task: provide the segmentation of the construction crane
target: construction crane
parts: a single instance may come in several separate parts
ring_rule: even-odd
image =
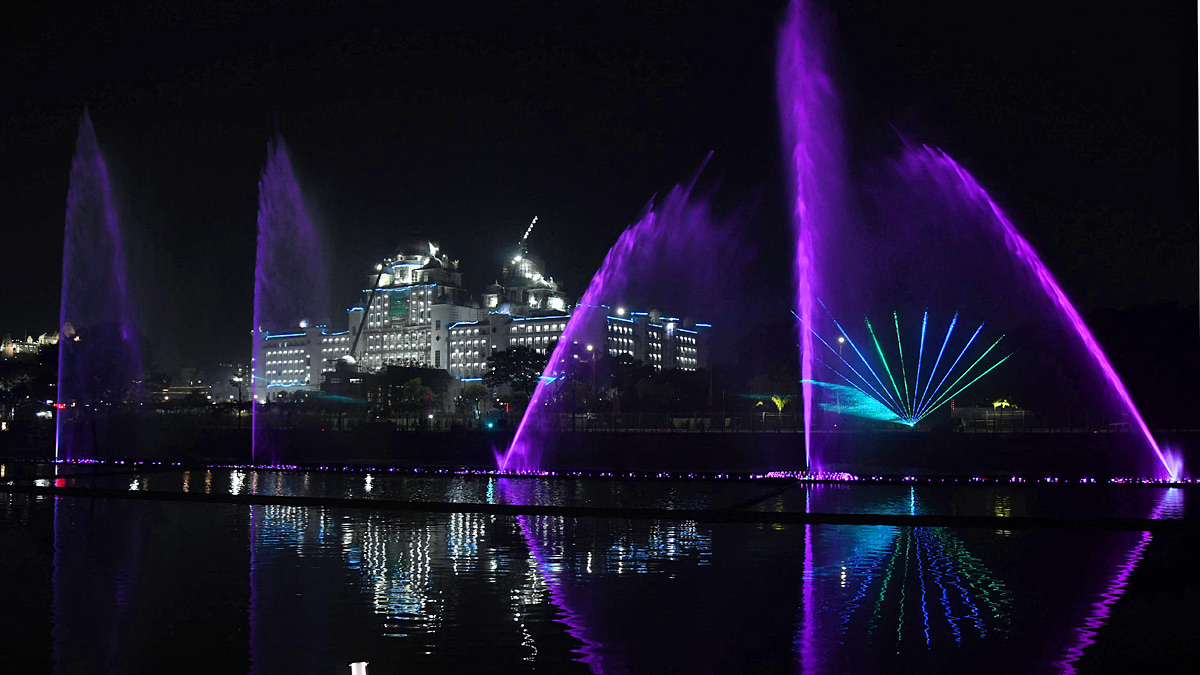
[[[527,241],[534,227],[538,220],[537,216],[534,217],[524,233],[519,243],[519,252],[523,255],[527,249]]]
[[[353,358],[357,359],[356,352],[358,343],[367,324],[371,308],[378,292],[383,274],[385,274],[388,268],[380,264],[378,273],[364,311],[363,316],[351,346],[349,353]]]

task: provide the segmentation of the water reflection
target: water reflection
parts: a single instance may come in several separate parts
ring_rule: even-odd
[[[1005,581],[976,555],[955,531],[942,527],[834,526],[818,527],[804,525],[804,565],[795,652],[803,673],[820,672],[825,663],[855,661],[849,653],[869,643],[901,655],[908,649],[941,649],[940,644],[1003,638],[1009,633],[1014,596]],[[904,499],[894,495],[862,506],[867,512],[917,515],[927,512],[915,490],[910,489]],[[806,507],[810,512],[820,509],[828,491],[825,485],[807,486]]]
[[[503,672],[543,669],[613,673],[762,671],[845,672],[945,670],[983,662],[988,672],[1072,671],[1094,643],[1108,640],[1114,609],[1147,559],[1152,537],[1140,532],[1041,531],[875,526],[709,524],[690,520],[636,520],[562,516],[387,512],[274,505],[237,506],[60,497],[14,501],[10,495],[0,509],[4,527],[24,527],[38,507],[53,515],[53,556],[47,566],[56,672],[168,669],[167,653],[191,653],[213,672],[324,672],[352,660],[368,660],[385,671],[476,670],[480,662]],[[448,502],[467,497],[519,504],[563,490],[563,499],[575,499],[574,487],[538,488],[540,481],[492,478],[424,483],[429,499]],[[205,489],[245,492],[302,489],[301,474],[204,473]],[[864,510],[918,515],[937,509],[912,489],[860,501]],[[814,513],[847,496],[844,489],[812,485],[801,497]],[[1183,517],[1183,489],[1161,490],[1151,517]],[[201,476],[175,473],[170,482],[199,492]],[[1069,645],[1051,644],[1056,654],[1038,652],[1055,632],[1070,633]],[[1001,516],[1008,504],[989,496],[989,505]],[[365,474],[353,477],[354,489],[365,492]],[[642,499],[683,499],[664,491]]]
[[[1096,642],[1096,637],[1108,620],[1114,605],[1126,592],[1129,579],[1140,562],[1153,538],[1152,532],[1143,530],[1133,545],[1116,566],[1098,599],[1091,604],[1089,612],[1075,631],[1075,639],[1066,649],[1058,664],[1064,673],[1077,673],[1076,664],[1084,655],[1086,648]],[[1149,519],[1180,518],[1184,516],[1184,494],[1181,488],[1168,488],[1160,496],[1157,504],[1149,515]]]
[[[517,516],[515,520],[540,578],[552,602],[558,609],[556,618],[581,645],[576,649],[577,660],[585,664],[592,673],[628,672],[627,666],[601,644],[601,632],[593,627],[596,617],[588,617],[580,609],[595,607],[596,594],[593,587],[603,576],[633,574],[664,574],[671,578],[667,563],[685,561],[697,567],[709,565],[712,552],[712,531],[693,520],[649,522],[647,531],[635,532],[632,526],[601,529],[595,522],[554,516]],[[500,479],[495,489],[503,503],[523,504],[539,497],[539,484],[528,480]],[[676,495],[670,494],[663,499],[674,500]]]

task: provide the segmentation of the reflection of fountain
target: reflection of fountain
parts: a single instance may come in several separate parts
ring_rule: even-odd
[[[554,518],[518,515],[515,520],[528,547],[536,568],[544,582],[552,603],[560,610],[559,619],[567,628],[567,632],[582,643],[579,652],[581,656],[578,660],[586,664],[592,673],[604,673],[599,644],[589,634],[582,617],[570,608],[570,602],[560,578],[563,572],[561,563],[553,563],[553,552],[537,538],[540,533],[545,541],[545,529],[551,520],[558,520],[561,529],[561,518]],[[511,503],[528,503],[530,480],[500,479],[498,488],[505,501]],[[543,529],[539,534],[538,525]]]
[[[983,639],[994,633],[1008,633],[1013,594],[948,528],[873,526],[805,526],[805,553],[800,616],[797,620],[796,654],[803,673],[820,671],[823,651],[850,641],[850,622],[861,609],[870,608],[865,637],[870,639],[887,620],[887,607],[895,606],[895,648],[898,653],[907,636],[905,627],[916,622],[925,646],[933,644],[935,634],[945,631],[956,644],[967,638]],[[814,560],[814,535],[828,534],[836,539],[847,532],[853,545],[850,553],[833,564]],[[830,626],[828,635],[821,630],[821,608],[839,605],[836,627]],[[901,513],[901,504],[884,502],[869,510],[878,513]],[[902,507],[911,515],[917,515],[921,508],[913,491]],[[811,512],[812,495],[823,488],[811,485],[806,497],[806,512]],[[919,612],[919,618],[911,622],[906,619]]]
[[[80,120],[75,156],[72,163],[67,201],[60,310],[55,458],[70,459],[94,457],[96,453],[98,408],[122,403],[133,394],[132,385],[141,379],[141,364],[136,332],[129,300],[121,231],[106,165],[87,111]]]
[[[599,643],[589,635],[582,616],[572,610],[564,587],[558,578],[561,573],[559,566],[552,562],[551,554],[539,543],[535,536],[537,523],[530,521],[546,519],[520,515],[515,518],[542,579],[544,579],[552,603],[560,609],[559,620],[568,627],[566,632],[583,643],[578,652],[582,655],[578,660],[586,664],[592,673],[604,673]]]
[[[712,532],[693,520],[651,522],[643,538],[632,530],[608,533],[600,550],[578,549],[578,543],[598,540],[595,521],[584,522],[559,516],[535,516],[517,515],[515,519],[537,572],[551,601],[559,610],[557,620],[566,626],[568,633],[580,641],[578,661],[583,663],[594,673],[632,672],[638,670],[625,660],[632,656],[619,648],[605,648],[606,644],[622,644],[621,629],[604,622],[606,608],[598,601],[606,595],[598,588],[605,581],[629,574],[639,575],[661,573],[667,565],[684,561],[702,568],[709,565],[712,553]],[[535,504],[536,481],[523,479],[499,479],[498,484],[500,500],[512,504]],[[619,611],[624,615],[631,607],[621,607]]]
[[[456,597],[458,581],[490,576],[493,582],[511,580],[512,586],[488,586],[505,597],[513,621],[503,626],[518,629],[526,661],[538,659],[537,628],[529,624],[530,609],[559,598],[553,584],[562,573],[550,559],[558,554],[553,543],[540,545],[538,541],[563,541],[561,518],[522,518],[532,539],[525,539],[533,555],[527,559],[509,559],[502,548],[484,546],[495,525],[509,522],[491,515],[455,513],[416,520],[384,513],[370,513],[354,518],[324,508],[270,505],[254,507],[251,550],[251,648],[254,672],[275,672],[297,659],[287,645],[270,639],[284,633],[308,630],[322,632],[322,639],[312,641],[327,650],[347,641],[369,646],[373,638],[406,638],[418,645],[436,633],[444,637],[469,626],[463,619],[476,616],[481,607],[458,608],[449,600]],[[279,588],[281,580],[302,569],[306,575],[327,563],[351,573],[353,590],[369,601],[370,610],[381,622],[381,632],[364,635],[341,635],[342,625],[326,624],[324,613],[292,628],[259,625],[266,621],[287,626],[289,608],[279,606],[295,595],[292,587]],[[302,613],[341,592],[341,586],[318,590],[301,583],[307,599],[293,609]],[[288,559],[293,555],[307,560],[297,568]],[[258,607],[259,598],[273,598],[273,605]],[[314,652],[308,657],[317,663],[328,656]],[[282,565],[293,573],[278,575],[273,568]]]
[[[1097,602],[1092,603],[1090,613],[1083,619],[1083,624],[1075,629],[1077,635],[1076,642],[1069,646],[1058,663],[1064,673],[1077,673],[1075,665],[1083,656],[1086,648],[1095,642],[1095,638],[1108,619],[1114,605],[1125,592],[1129,579],[1144,555],[1146,549],[1154,537],[1151,531],[1143,531],[1133,546],[1118,565]],[[1170,488],[1165,491],[1149,517],[1151,519],[1161,519],[1165,513],[1182,514],[1183,491],[1178,488]]]

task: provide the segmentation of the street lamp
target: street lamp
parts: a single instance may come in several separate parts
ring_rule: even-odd
[[[838,336],[838,348],[839,358],[842,359],[843,347],[846,341],[845,336]],[[840,416],[841,413],[840,390],[836,390],[836,399],[837,411]]]
[[[594,396],[596,375],[596,355],[592,344],[588,344],[586,347],[587,351],[591,353],[591,363],[592,369],[591,386]]]

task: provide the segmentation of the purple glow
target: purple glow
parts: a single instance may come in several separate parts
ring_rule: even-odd
[[[59,327],[60,331],[58,372],[55,458],[91,457],[95,452],[95,422],[83,408],[94,402],[120,403],[130,393],[129,386],[142,378],[142,366],[136,328],[128,297],[127,274],[120,227],[107,168],[89,115],[85,109],[80,121],[75,155],[72,162],[66,210]]]
[[[883,475],[861,476],[844,472],[775,471],[743,474],[692,472],[673,473],[662,471],[651,473],[626,471],[564,470],[544,470],[520,473],[500,470],[457,467],[436,468],[368,465],[309,465],[274,463],[215,463],[202,466],[211,469],[268,470],[277,471],[312,471],[354,473],[394,473],[419,475],[525,477],[645,479],[678,480],[721,480],[746,481],[788,479],[811,483],[912,484],[936,484],[957,483],[1002,485],[1023,483],[1152,486],[1179,486],[1200,485],[1200,479],[1182,477],[1174,480],[1152,477],[1123,476],[1104,479],[1088,478],[1069,479],[1049,476],[1030,478],[1018,476],[996,477],[974,476],[943,476]],[[52,460],[55,465],[169,466],[181,467],[182,463],[173,461],[115,460],[85,458]],[[6,462],[42,463],[44,460],[12,458]]]
[[[1164,455],[1116,371],[1078,312],[1027,240],[1023,237],[982,186],[961,166],[945,153],[940,150],[923,146],[919,148],[909,148],[905,154],[904,161],[907,166],[923,169],[946,191],[989,212],[993,221],[1000,229],[1009,252],[1034,276],[1061,316],[1074,331],[1111,388],[1134,421],[1170,479],[1179,477],[1183,469],[1177,457],[1173,462]]]
[[[789,189],[790,209],[796,245],[794,257],[795,279],[797,286],[796,309],[801,350],[801,378],[806,466],[811,470],[814,465],[811,443],[812,434],[814,347],[811,331],[804,328],[814,326],[814,302],[819,290],[820,268],[814,252],[819,235],[836,224],[842,190],[841,134],[836,93],[824,63],[825,46],[820,34],[826,22],[801,0],[794,0],[790,5],[779,36],[776,78],[786,163],[790,176]]]
[[[582,647],[578,651],[582,656],[577,660],[587,665],[590,672],[599,675],[604,672],[599,646],[587,633],[581,616],[569,608],[567,596],[553,564],[550,559],[552,554],[535,538],[530,516],[516,515],[516,522],[540,573],[545,581],[552,603],[561,610],[558,620],[567,626],[567,632],[582,643]],[[529,485],[524,481],[517,482],[501,478],[500,491],[509,503],[530,503],[528,499]],[[515,500],[509,496],[524,493]]]
[[[267,332],[291,332],[301,320],[309,319],[316,323],[325,318],[327,285],[324,258],[319,233],[307,210],[283,139],[278,137],[268,144],[267,162],[259,183],[259,200],[257,248],[254,293],[253,358],[257,360]],[[258,397],[266,398],[266,385],[260,387],[260,372],[256,369],[251,388],[253,459],[264,458],[274,463],[279,460],[278,448],[271,448]],[[320,377],[321,364],[311,364],[311,377]]]
[[[801,673],[815,673],[817,668],[816,615],[814,592],[814,582],[812,525],[806,525],[804,539],[805,553],[803,575],[803,619],[799,645]]]
[[[670,285],[681,288],[718,290],[724,287],[717,272],[692,263],[714,257],[729,244],[728,230],[719,227],[711,214],[706,201],[693,197],[694,179],[691,183],[677,185],[660,202],[652,204],[643,217],[624,231],[610,250],[572,313],[549,359],[510,445],[504,454],[496,453],[497,466],[504,473],[535,473],[541,471],[543,455],[554,445],[560,412],[576,410],[571,389],[571,374],[579,372],[579,365],[592,360],[591,378],[595,379],[594,362],[597,353],[584,350],[585,345],[606,340],[607,304],[630,306],[629,295],[644,292],[652,281],[646,274],[651,270]],[[690,299],[696,301],[702,293],[694,292]],[[681,275],[693,275],[687,281]]]
[[[1084,620],[1083,625],[1075,629],[1077,634],[1077,642],[1069,647],[1058,665],[1062,667],[1064,673],[1072,674],[1077,672],[1074,664],[1081,659],[1086,648],[1095,642],[1095,638],[1111,613],[1112,606],[1124,595],[1129,578],[1144,555],[1145,550],[1153,538],[1152,532],[1144,531],[1137,542],[1117,567],[1112,577],[1097,602],[1092,603],[1090,613]],[[1167,490],[1151,514],[1149,519],[1161,519],[1169,498],[1179,498],[1183,496],[1175,487]]]
[[[814,556],[811,524],[806,524],[804,536],[804,562],[802,584],[803,618],[799,639],[799,659],[802,673],[816,673],[817,664],[816,616],[814,592]],[[805,513],[811,513],[811,503],[812,489],[806,489],[805,498]]]

